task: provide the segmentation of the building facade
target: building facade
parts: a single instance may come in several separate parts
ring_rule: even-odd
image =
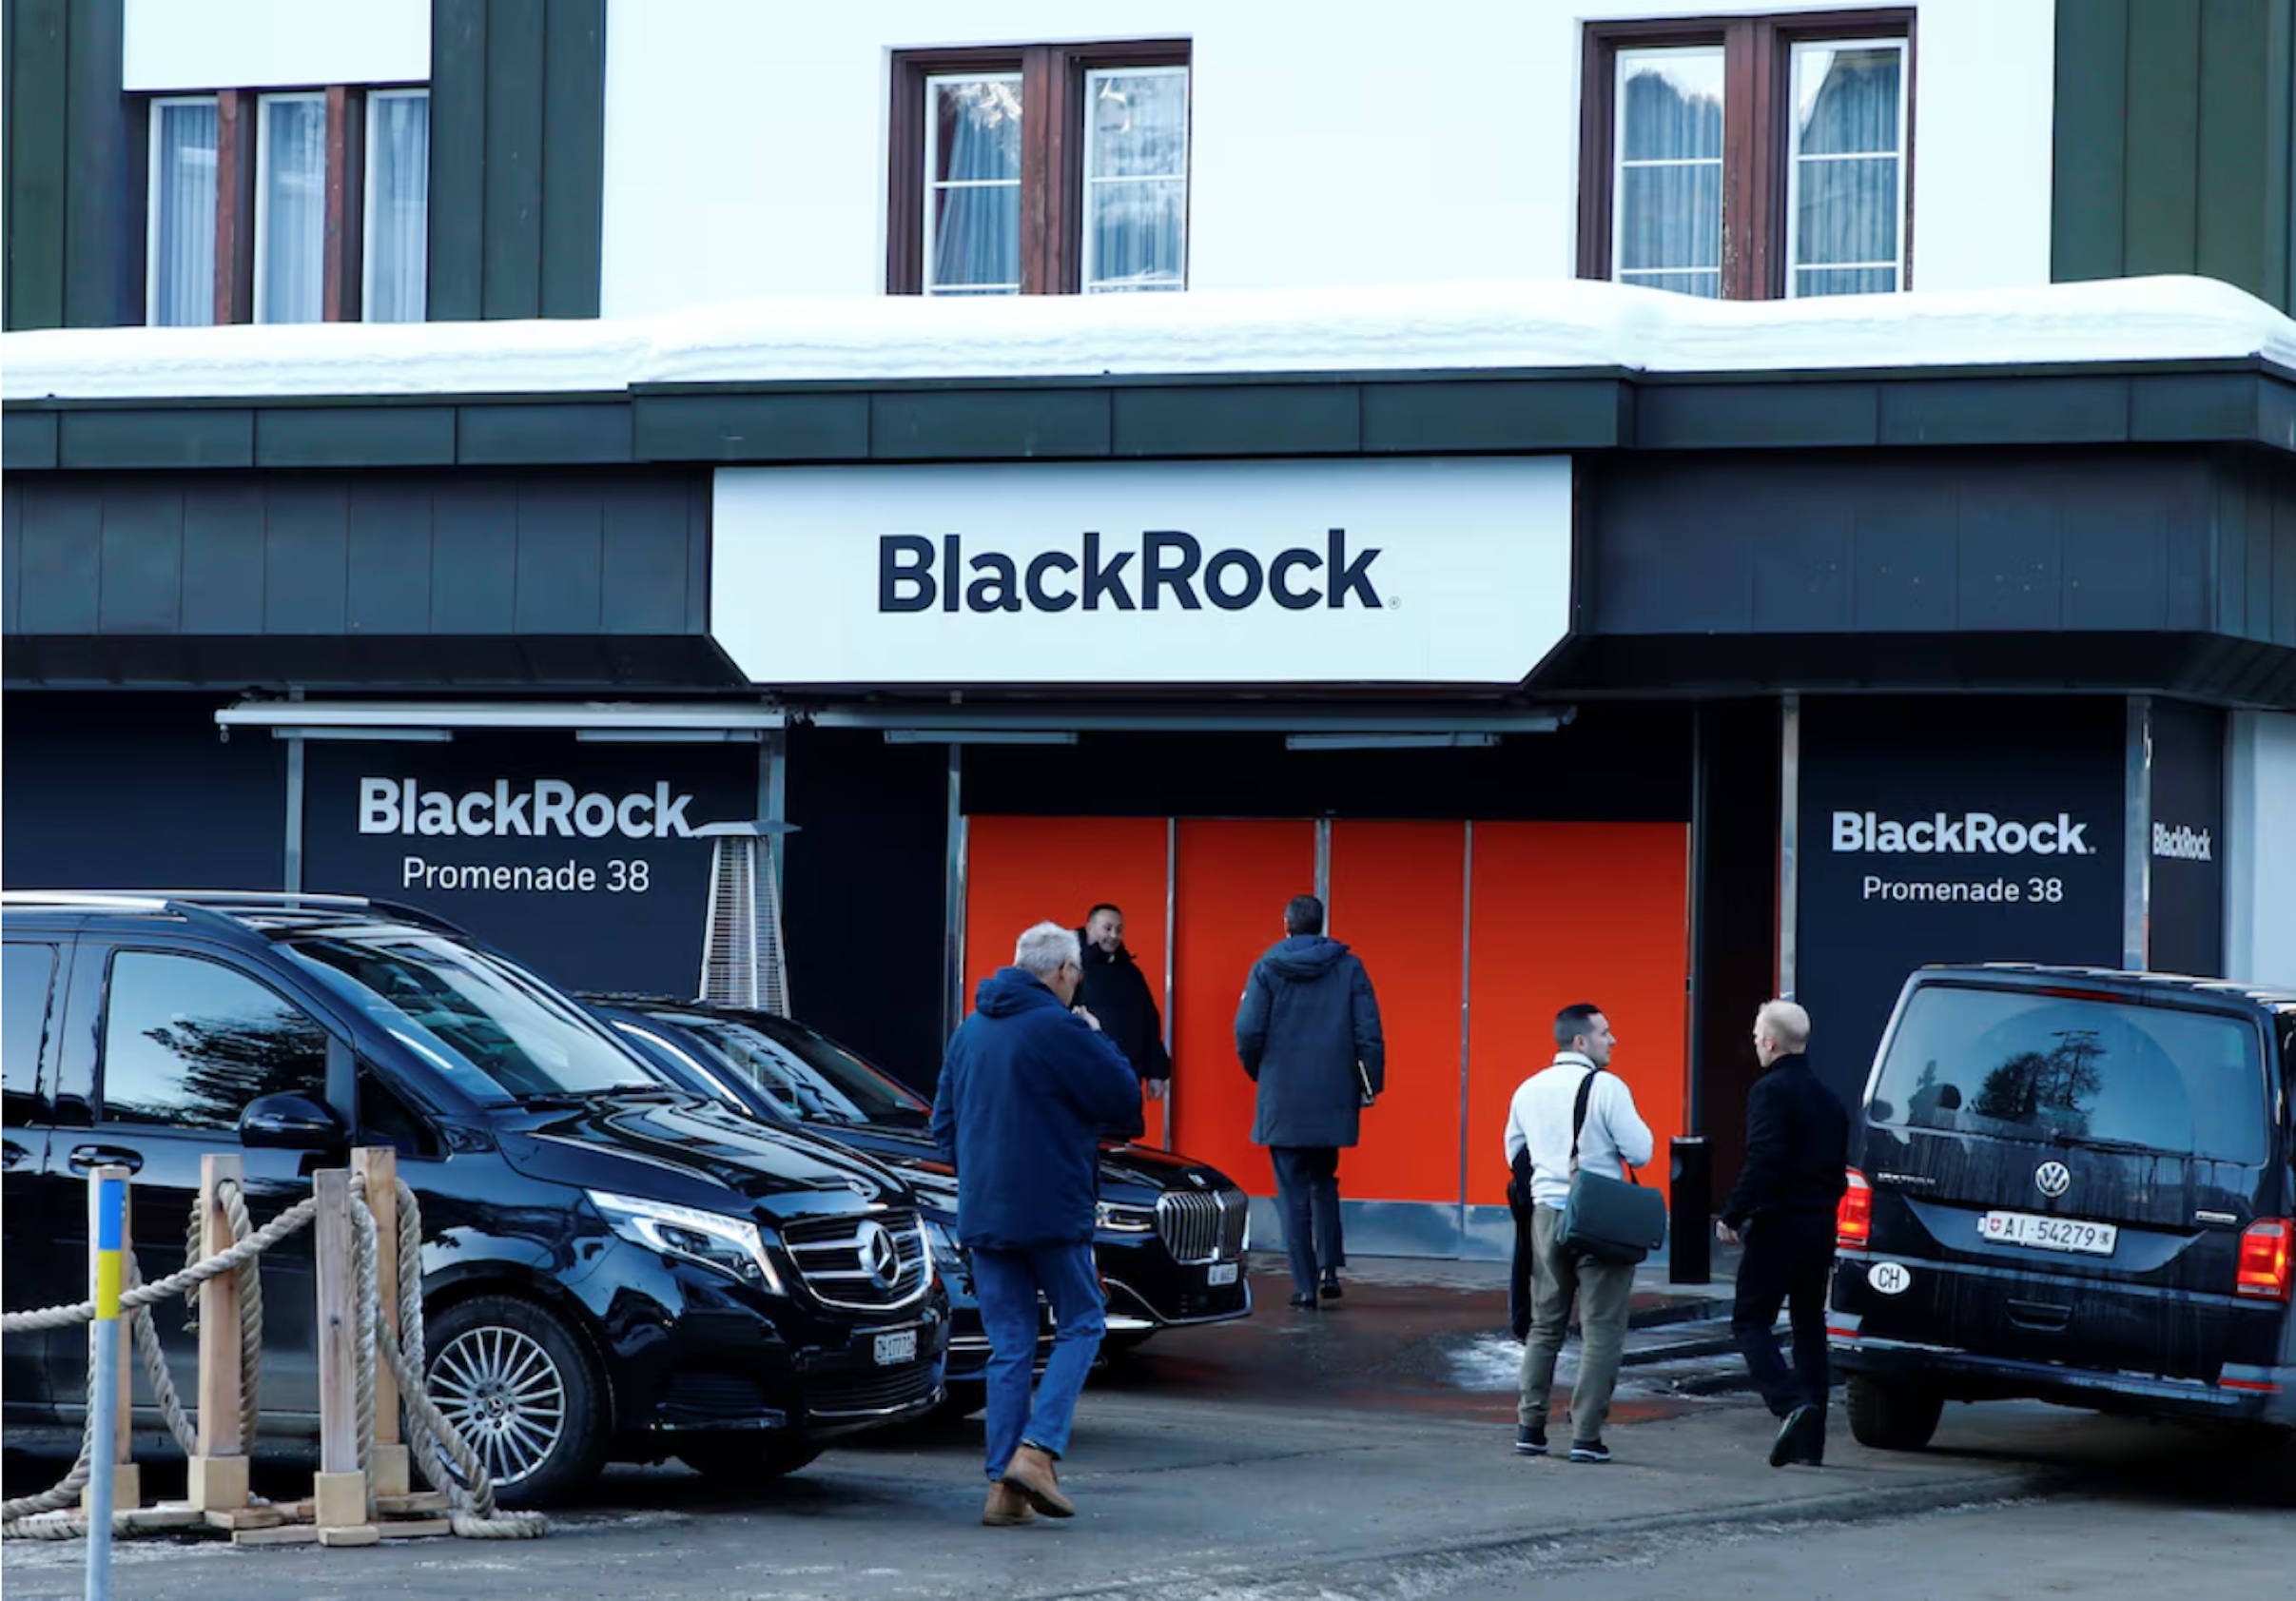
[[[868,7],[795,25],[769,7],[460,0],[350,6],[15,0],[9,11],[5,878],[10,887],[190,883],[365,891],[431,905],[582,986],[690,991],[699,966],[710,822],[794,823],[782,847],[794,1009],[923,1084],[970,988],[1022,924],[1118,901],[1174,1036],[1169,1138],[1268,1193],[1228,1032],[1243,974],[1291,893],[1317,889],[1381,988],[1393,1086],[1346,1171],[1366,1248],[1496,1249],[1503,1108],[1559,1006],[1591,998],[1611,1011],[1625,1073],[1661,1133],[1706,1135],[1731,1172],[1753,1004],[1781,989],[1813,1006],[1827,1075],[1853,1095],[1905,972],[1928,960],[2048,960],[2286,978],[2296,969],[2296,328],[2291,321],[2289,0],[1774,8],[1634,4],[1324,8],[1018,4]]]

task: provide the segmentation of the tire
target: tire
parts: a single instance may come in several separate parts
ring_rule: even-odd
[[[1851,1375],[1846,1386],[1846,1407],[1853,1435],[1859,1444],[1873,1449],[1902,1452],[1920,1451],[1930,1443],[1940,1420],[1944,1398],[1936,1390],[1906,1382],[1888,1382],[1864,1375]]]
[[[426,1378],[433,1398],[475,1450],[494,1479],[497,1502],[508,1508],[555,1503],[593,1480],[602,1467],[607,1444],[603,1389],[578,1337],[559,1317],[531,1300],[491,1294],[454,1305],[428,1323]]]
[[[817,1459],[825,1447],[812,1442],[770,1433],[753,1432],[697,1435],[679,1441],[678,1459],[698,1474],[719,1481],[720,1489],[738,1490],[761,1477],[777,1478],[798,1472]]]

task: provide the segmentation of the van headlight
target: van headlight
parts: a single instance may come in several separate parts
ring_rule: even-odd
[[[1104,1201],[1096,1204],[1096,1221],[1100,1228],[1119,1233],[1150,1233],[1157,1228],[1157,1214],[1154,1208]]]
[[[687,1260],[716,1270],[741,1282],[760,1286],[779,1296],[784,1289],[758,1226],[752,1220],[689,1207],[591,1189],[586,1194],[615,1235],[668,1257]]]

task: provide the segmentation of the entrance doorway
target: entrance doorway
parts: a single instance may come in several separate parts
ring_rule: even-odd
[[[1255,1198],[1274,1195],[1267,1153],[1250,1142],[1255,1095],[1233,1048],[1233,1018],[1253,961],[1280,937],[1282,906],[1294,893],[1322,893],[1332,933],[1363,958],[1381,1004],[1389,1086],[1341,1166],[1351,1251],[1466,1256],[1503,1255],[1507,1245],[1503,1136],[1508,1101],[1521,1081],[1551,1060],[1553,1013],[1582,1000],[1604,1006],[1621,1041],[1614,1064],[1660,1144],[1646,1181],[1664,1187],[1666,1141],[1683,1131],[1687,1093],[1688,830],[1683,824],[993,816],[966,819],[963,966],[966,1009],[977,982],[1006,963],[1019,931],[1047,918],[1077,927],[1099,901],[1123,908],[1128,944],[1161,1008],[1175,1065],[1171,1101],[1146,1103],[1147,1139],[1219,1167]]]

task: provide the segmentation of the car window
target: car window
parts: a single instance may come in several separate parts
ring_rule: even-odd
[[[923,1125],[931,1108],[907,1090],[817,1034],[792,1027],[783,1034],[761,1019],[756,1025],[701,1013],[663,1013],[662,1017],[706,1042],[721,1059],[795,1117],[810,1122]]]
[[[2240,1162],[2264,1161],[2269,1126],[2262,1038],[2251,1022],[2225,1014],[2041,992],[1932,985],[1915,992],[1893,1038],[1868,1112],[1874,1123],[2003,1137],[2128,1145]]]
[[[103,1117],[109,1121],[231,1129],[247,1103],[269,1094],[294,1094],[325,1103],[327,1033],[310,1014],[254,978],[210,960],[172,953],[129,950],[117,953],[111,963],[103,1036],[101,1084]]]
[[[0,1069],[4,1069],[6,1093],[12,1103],[17,1097],[37,1098],[38,1073],[46,1031],[49,992],[55,966],[56,947],[44,943],[10,941],[5,947],[4,991],[0,991]]]

